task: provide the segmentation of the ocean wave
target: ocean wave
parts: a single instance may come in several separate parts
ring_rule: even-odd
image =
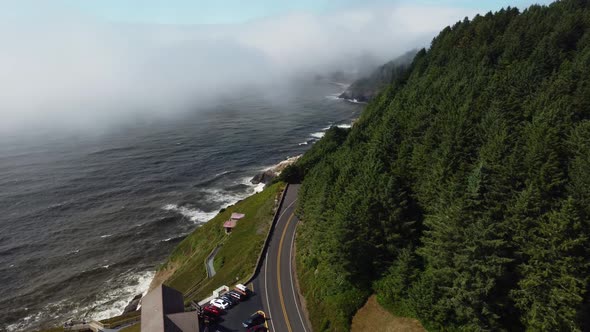
[[[130,145],[131,146],[117,147],[116,147],[101,149],[89,153],[88,156],[101,156],[106,154],[123,153],[124,153],[136,150],[137,148],[136,146]]]
[[[103,238],[107,238],[112,236],[112,234],[104,234],[106,235],[102,235],[99,237]]]
[[[177,236],[167,238],[165,239],[159,241],[161,242],[174,242],[179,241],[185,238],[189,233],[188,233]]]
[[[357,104],[367,104],[367,102],[360,101],[354,98],[352,99],[344,98],[344,100],[350,103]]]
[[[318,140],[324,137],[327,130],[328,130],[333,127],[348,129],[352,127],[352,123],[350,124],[339,124],[333,125],[335,124],[329,123],[331,124],[321,129],[321,131],[310,134],[313,140]],[[299,145],[307,145],[309,141],[303,143],[299,143]]]
[[[207,179],[194,184],[193,187],[196,188],[201,188],[209,186],[228,175],[229,175],[236,172],[235,171],[229,170],[228,171],[224,171],[219,173],[217,173],[213,176]]]
[[[182,215],[187,218],[191,221],[195,223],[204,223],[208,221],[214,217],[217,213],[217,211],[207,212],[203,211],[199,209],[183,206],[179,206],[175,204],[168,204],[162,207],[163,210],[176,212]]]
[[[155,271],[145,271],[138,273],[133,272],[123,274],[112,281],[118,285],[124,285],[119,287],[113,287],[108,283],[104,286],[99,299],[87,304],[83,304],[70,309],[71,303],[68,299],[64,299],[57,302],[47,304],[44,310],[28,315],[16,323],[5,326],[8,332],[22,331],[38,325],[41,322],[60,319],[65,320],[70,318],[92,320],[101,320],[117,316],[122,314],[127,304],[138,294],[145,295],[155,274]],[[64,308],[68,311],[68,317],[63,317]],[[108,265],[101,268],[108,268]]]
[[[242,178],[241,183],[248,186],[252,192],[245,193],[244,195],[238,195],[235,197],[239,197],[239,200],[243,199],[254,193],[258,193],[264,190],[264,183],[252,184],[251,179],[252,181],[252,176],[247,176],[249,177]],[[264,170],[271,169],[269,168],[268,168]],[[234,203],[231,204],[235,204],[235,201]]]
[[[265,188],[265,184],[263,183],[258,183],[254,188],[254,192],[257,193],[262,192],[264,189]]]
[[[195,223],[204,223],[215,217],[220,209],[226,208],[244,199],[253,194],[260,192],[264,189],[264,184],[252,184],[251,182],[252,176],[251,176],[241,178],[234,182],[238,187],[234,190],[228,190],[220,188],[210,188],[202,190],[206,196],[206,200],[211,202],[214,207],[213,211],[207,212],[189,205],[167,204],[162,207],[163,210],[177,212]],[[223,174],[231,173],[231,171],[227,171],[219,174],[218,176],[223,176]],[[247,186],[246,190],[241,186]]]
[[[325,136],[325,132],[321,131],[323,132],[316,132],[309,135],[312,137],[318,139],[320,139]]]
[[[309,144],[308,141],[304,141],[306,142],[298,143],[299,147],[300,146],[308,145]]]
[[[231,173],[231,171],[224,171],[219,173],[218,173],[214,175],[215,178],[218,177]]]
[[[49,319],[56,319],[60,317],[59,314],[57,314],[67,301],[63,298],[61,301],[45,304],[45,310],[33,313],[23,318],[19,321],[15,323],[5,326],[5,330],[8,332],[24,331],[29,329],[34,326],[36,326],[40,323]],[[29,309],[25,307],[23,311],[28,311]]]
[[[88,316],[95,320],[100,320],[120,315],[122,314],[126,305],[138,294],[145,295],[155,274],[155,271],[145,271],[138,274],[134,273],[128,274],[123,277],[120,283],[125,286],[108,291],[103,295],[101,299],[87,306],[88,309],[92,309],[91,310]],[[80,310],[83,312],[86,310]]]

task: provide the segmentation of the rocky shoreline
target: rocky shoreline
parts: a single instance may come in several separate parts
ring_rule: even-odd
[[[250,181],[253,184],[258,184],[262,183],[266,185],[272,182],[275,178],[279,176],[282,171],[288,166],[293,164],[303,155],[299,155],[294,157],[290,157],[287,159],[270,168],[266,169],[259,173],[254,176]]]

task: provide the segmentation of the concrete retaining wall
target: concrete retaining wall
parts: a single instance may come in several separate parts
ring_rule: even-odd
[[[262,248],[259,256],[256,263],[255,268],[253,272],[249,278],[243,283],[246,284],[250,283],[256,276],[259,272],[261,268],[264,257],[267,251],[271,236],[274,231],[275,227],[280,215],[281,210],[287,191],[289,187],[289,184],[287,184],[280,197],[278,206],[273,217],[273,219]]]

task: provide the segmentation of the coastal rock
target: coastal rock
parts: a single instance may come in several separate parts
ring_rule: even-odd
[[[142,297],[142,294],[138,294],[133,298],[125,308],[123,312],[123,314],[125,314],[136,311],[139,305],[140,301]]]
[[[257,184],[262,183],[267,184],[271,182],[272,180],[278,176],[278,174],[272,170],[269,169],[257,174],[251,179],[251,183],[253,184]]]
[[[369,90],[357,91],[354,90],[349,88],[340,95],[339,98],[351,101],[358,102],[366,103],[367,102],[375,96],[377,92]]]
[[[267,184],[271,182],[288,166],[296,162],[302,155],[297,156],[289,158],[268,169],[265,170],[255,175],[250,181],[253,184],[261,184],[259,183]]]

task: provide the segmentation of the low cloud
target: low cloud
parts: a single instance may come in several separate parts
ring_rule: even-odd
[[[0,16],[0,132],[18,131],[33,127],[84,130],[109,127],[116,123],[137,119],[175,116],[181,112],[196,111],[200,106],[214,104],[217,100],[246,86],[270,93],[267,87],[285,84],[293,79],[338,70],[351,70],[359,65],[359,59],[369,56],[377,62],[383,62],[413,48],[427,46],[440,29],[474,13],[468,9],[406,6],[382,6],[320,14],[298,13],[232,25],[203,25],[185,26],[130,24],[108,22],[64,8],[32,6],[26,9],[20,1],[4,8]]]

